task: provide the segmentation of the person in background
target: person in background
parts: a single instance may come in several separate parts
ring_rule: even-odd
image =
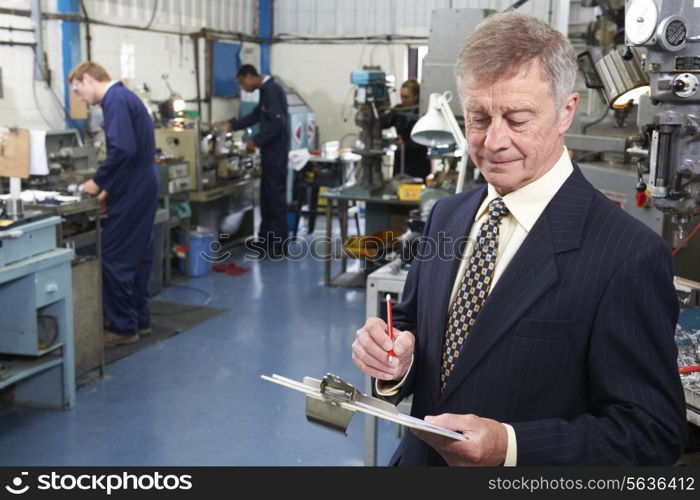
[[[357,333],[351,354],[356,367],[375,379],[375,393],[394,402],[412,394],[412,416],[466,435],[467,440],[457,440],[422,431],[406,432],[390,463],[397,465],[674,465],[684,450],[688,428],[674,335],[679,312],[670,248],[661,237],[593,187],[570,159],[563,138],[573,119],[580,95],[573,91],[577,73],[576,53],[569,40],[545,22],[514,10],[487,17],[465,41],[456,66],[470,156],[489,184],[439,200],[431,212],[405,284],[401,302],[394,310],[394,342],[388,337],[384,320],[371,317]]]
[[[262,173],[260,191],[260,204],[261,220],[258,233],[258,241],[245,244],[250,248],[256,250],[260,256],[268,256],[279,257],[285,255],[288,235],[286,194],[289,145],[289,136],[287,120],[288,109],[285,91],[272,77],[260,75],[254,66],[245,63],[240,68],[236,76],[240,86],[247,92],[252,92],[256,89],[260,89],[260,101],[250,114],[238,119],[232,119],[226,122],[229,129],[236,130],[244,129],[259,122],[261,131],[246,142],[246,152],[254,152],[257,146],[261,151]]]
[[[93,177],[83,185],[83,191],[98,198],[106,213],[101,224],[101,251],[104,313],[109,323],[104,333],[105,346],[134,343],[151,332],[150,317],[148,306],[148,285],[153,259],[153,225],[157,206],[160,181],[155,161],[155,142],[153,121],[143,101],[120,82],[112,80],[104,68],[94,62],[84,62],[73,69],[68,78],[72,91],[88,105],[100,104],[103,112],[106,147],[106,158]]]
[[[413,141],[410,135],[413,128],[419,117],[420,84],[414,77],[403,83],[400,89],[400,103],[393,107],[383,123],[383,128],[395,127],[398,136],[396,140],[397,148],[394,154],[393,176],[402,173],[402,161],[404,169],[403,173],[410,176],[425,179],[431,172],[430,161],[427,156],[427,148]]]

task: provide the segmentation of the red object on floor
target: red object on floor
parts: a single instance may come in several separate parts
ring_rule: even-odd
[[[219,272],[224,273],[231,276],[239,276],[249,271],[249,268],[245,268],[240,266],[233,262],[225,263],[214,264],[212,268],[214,272]]]
[[[678,370],[680,374],[687,374],[696,372],[700,372],[700,365],[690,365],[686,366],[680,366]]]

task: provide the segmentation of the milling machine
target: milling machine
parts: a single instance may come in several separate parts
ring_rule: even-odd
[[[385,154],[382,133],[382,119],[390,110],[390,99],[388,93],[385,73],[377,68],[370,68],[366,67],[362,70],[352,71],[350,81],[355,86],[354,105],[356,111],[355,122],[360,128],[359,137],[353,152],[361,156],[361,174],[356,185],[343,187],[341,191],[352,196],[367,197],[380,194],[384,186],[382,171],[382,159]]]
[[[676,274],[694,280],[700,280],[700,240],[691,238],[699,231],[700,199],[700,94],[697,89],[700,69],[700,11],[690,3],[679,0],[630,0],[625,5],[624,26],[625,46],[613,50],[590,65],[582,64],[588,86],[601,89],[609,106],[614,110],[636,111],[637,135],[622,139],[625,164],[580,164],[584,174],[599,188],[624,208],[659,232],[674,248]],[[622,183],[635,184],[637,193],[628,197],[634,201],[628,202]],[[569,136],[567,143],[570,149],[577,149],[574,143]],[[659,211],[650,210],[651,205]]]

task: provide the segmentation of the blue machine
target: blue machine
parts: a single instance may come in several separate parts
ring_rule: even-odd
[[[344,192],[360,196],[367,196],[380,192],[383,188],[383,179],[381,170],[384,144],[382,137],[382,120],[389,111],[391,105],[388,93],[385,72],[380,70],[364,68],[364,69],[351,72],[350,81],[355,87],[354,107],[356,111],[355,122],[360,129],[359,142],[362,146],[352,151],[362,156],[362,178],[358,185],[344,188]]]
[[[318,149],[315,119],[315,115],[311,108],[302,96],[278,77],[274,75],[274,80],[281,85],[287,94],[289,134],[290,138],[290,150],[303,148],[310,149]],[[240,116],[242,117],[250,113],[258,103],[259,99],[259,91],[248,94],[242,94],[240,106]],[[250,128],[254,135],[259,129],[258,124]]]
[[[356,70],[351,73],[350,82],[358,87],[355,97],[356,104],[362,104],[371,102],[384,103],[389,103],[389,98],[386,85],[386,76],[384,71],[378,70]]]

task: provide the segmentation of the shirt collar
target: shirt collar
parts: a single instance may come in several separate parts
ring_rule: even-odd
[[[105,88],[105,93],[113,86],[118,83],[119,83],[119,80],[111,80],[107,85]]]
[[[263,85],[271,78],[270,75],[265,75],[262,80],[262,83]]]
[[[516,220],[528,233],[553,197],[573,171],[573,167],[566,147],[564,147],[562,154],[553,167],[540,178],[504,196],[503,199],[510,212]],[[487,195],[476,214],[475,220],[479,219],[487,212],[489,203],[494,199],[500,196],[493,186],[489,184],[487,190]]]
[[[104,93],[102,99],[103,100],[110,88],[114,86],[115,84],[119,83],[119,80],[111,80],[107,85],[104,90]]]

